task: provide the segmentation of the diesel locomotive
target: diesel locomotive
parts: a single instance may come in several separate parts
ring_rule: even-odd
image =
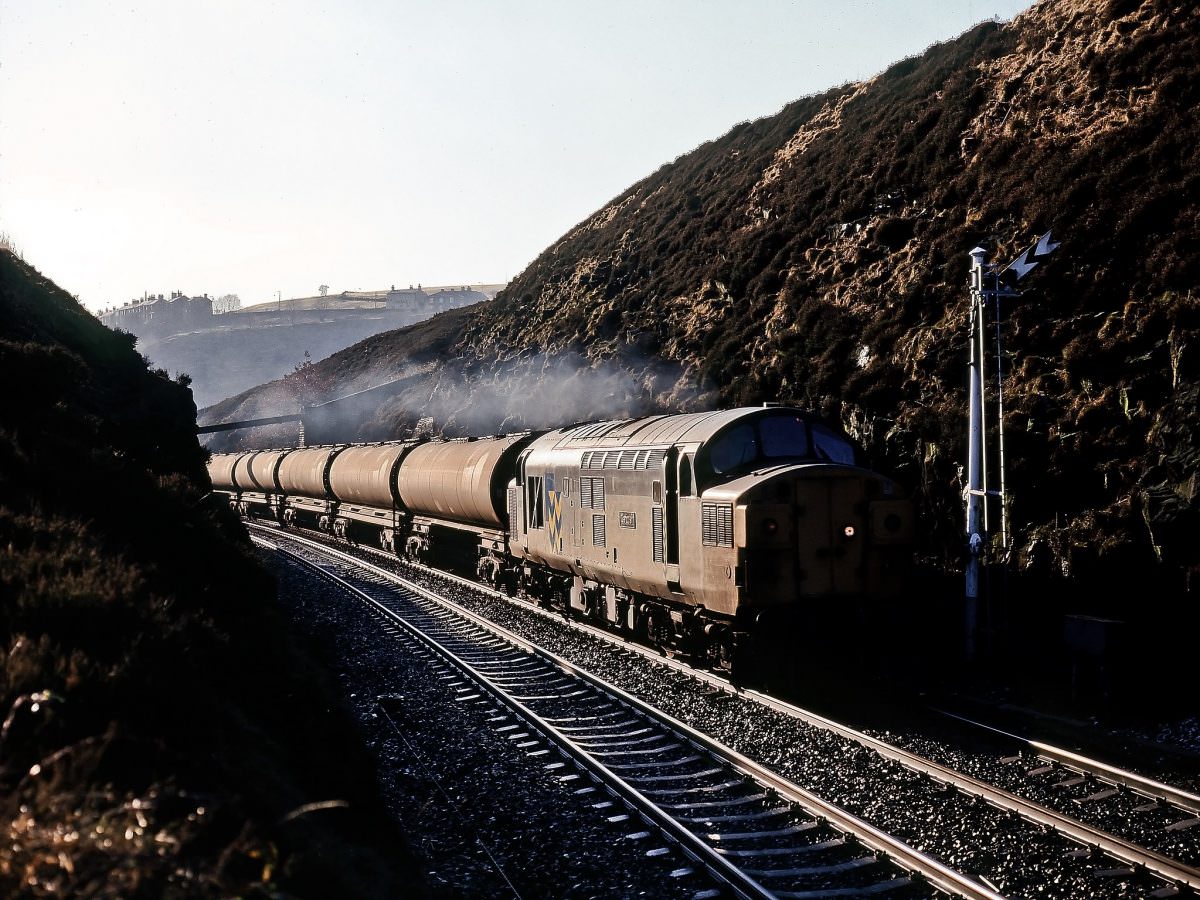
[[[731,670],[754,635],[775,627],[804,628],[839,611],[864,615],[902,590],[913,543],[913,505],[889,478],[859,466],[856,448],[843,433],[801,410],[776,406],[588,423],[546,432],[474,439],[329,446],[214,455],[208,467],[213,484],[242,515],[273,518],[285,526],[308,525],[349,541],[376,540],[385,550],[413,559],[468,559],[482,581],[691,657],[696,663]]]

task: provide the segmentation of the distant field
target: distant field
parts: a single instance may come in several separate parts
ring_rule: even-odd
[[[388,290],[380,291],[349,291],[342,293],[294,298],[286,298],[281,301],[267,301],[242,307],[242,311],[251,310],[283,308],[296,309],[354,309],[371,308],[383,302]],[[428,294],[433,294],[441,290],[450,290],[464,287],[481,292],[492,298],[507,285],[501,284],[479,284],[430,286],[422,285],[422,289]]]

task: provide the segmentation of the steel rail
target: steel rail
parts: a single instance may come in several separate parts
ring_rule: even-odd
[[[1183,790],[1179,788],[1062,748],[1020,736],[996,727],[947,710],[931,707],[935,712],[977,728],[991,732],[1025,745],[1041,757],[1125,787],[1151,798],[1163,800],[1195,815],[1200,815],[1200,796]]]
[[[633,810],[657,827],[718,881],[748,900],[772,900],[775,895],[739,869],[632,786],[593,757],[575,742],[520,701],[511,696],[485,675],[434,638],[423,632],[399,614],[336,574],[292,551],[259,538],[256,542],[273,550],[314,571],[365,603],[381,616],[401,627],[458,669],[501,704],[525,721],[535,730],[552,739],[560,751],[626,802]],[[519,640],[515,645],[528,652],[533,646]],[[493,633],[503,632],[490,624],[487,629]],[[413,586],[405,585],[405,589],[413,590]],[[507,641],[509,636],[499,633]],[[425,596],[424,591],[413,591]]]
[[[755,690],[737,687],[719,676],[684,664],[588,624],[570,620],[571,625],[734,695],[746,698],[819,729],[833,733],[873,750],[883,757],[983,800],[998,808],[1012,812],[1033,823],[1050,828],[1087,847],[1096,848],[1130,864],[1142,868],[1169,882],[1184,885],[1200,893],[1200,870],[1105,831],[1085,824],[1066,815],[933,761],[810,711]],[[460,576],[421,566],[426,571],[510,601],[506,594]],[[522,607],[562,623],[563,617],[527,603]],[[313,540],[319,546],[336,553],[344,552]],[[388,577],[402,580],[402,576],[380,569]],[[381,554],[372,547],[359,547]],[[1070,752],[1051,748],[1063,754]],[[358,558],[344,553],[350,559]]]
[[[565,620],[561,615],[526,601],[518,601],[531,612],[560,623],[567,622],[573,627],[656,663],[686,674],[724,692],[743,697],[816,727],[831,731],[887,756],[885,749],[895,750],[895,755],[887,757],[903,764],[915,759],[963,778],[962,789],[967,790],[973,783],[986,784],[887,743],[879,739],[808,710],[751,688],[738,687],[722,676],[687,664],[584,621],[576,619]],[[1123,786],[1152,798],[1164,800],[1200,817],[1200,796],[1176,787],[1046,743],[1023,737],[950,711],[934,708],[935,712],[1026,745],[1038,755]],[[516,599],[477,581],[405,559],[405,563],[437,576],[510,602]],[[397,556],[367,545],[356,545],[358,549],[392,560],[399,560]],[[1018,797],[1024,803],[1040,806]]]
[[[390,571],[317,541],[258,525],[257,529],[291,540],[365,570],[451,609],[457,614],[570,673],[669,728],[746,775],[773,789],[783,797],[807,809],[810,814],[824,818],[840,829],[855,836],[865,846],[896,861],[901,866],[917,873],[931,885],[953,895],[982,900],[1001,900],[1002,894],[918,851],[896,838],[786,779],[749,758],[572,663],[493,622]]]

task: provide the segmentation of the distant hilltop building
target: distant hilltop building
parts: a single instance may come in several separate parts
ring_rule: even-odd
[[[104,312],[98,317],[107,326],[137,335],[139,348],[155,365],[172,372],[188,372],[192,377],[192,391],[200,407],[289,373],[308,351],[313,359],[320,359],[374,334],[411,325],[444,311],[492,299],[504,284],[429,288],[419,285],[379,291],[347,291],[330,295],[327,285],[317,296],[282,299],[242,308],[236,295],[224,295],[213,301],[207,294],[190,298],[177,290],[168,296],[150,295]]]
[[[108,327],[133,333],[143,338],[197,330],[211,326],[214,313],[213,302],[207,295],[188,297],[181,292],[172,292],[169,297],[159,294],[137,299],[102,314],[98,317]]]
[[[483,286],[487,291],[467,286],[435,288],[428,292],[419,285],[405,289],[392,288],[386,291],[345,291],[335,295],[322,294],[315,297],[293,298],[242,308],[236,295],[226,295],[214,301],[207,294],[190,298],[177,290],[168,297],[161,294],[145,296],[101,313],[98,318],[108,327],[127,331],[146,341],[197,331],[268,327],[283,325],[330,323],[343,319],[359,319],[368,311],[391,311],[398,314],[394,321],[380,319],[380,331],[411,324],[443,311],[491,299],[499,286]]]
[[[408,289],[397,289],[394,285],[385,296],[386,308],[399,310],[404,309],[427,308],[437,312],[469,305],[490,299],[489,295],[479,290],[467,286],[436,289],[432,294],[427,293],[419,283],[414,289],[411,284]]]

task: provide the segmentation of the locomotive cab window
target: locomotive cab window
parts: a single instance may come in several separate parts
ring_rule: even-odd
[[[820,459],[853,465],[856,461],[854,447],[841,436],[826,426],[814,423],[812,430],[812,435],[815,455]]]
[[[808,427],[802,418],[795,416],[777,416],[764,419],[758,424],[762,439],[763,455],[768,458],[782,458],[808,455]]]
[[[836,430],[820,423],[810,423],[800,415],[782,412],[738,423],[713,438],[702,450],[694,462],[694,488],[698,493],[721,476],[728,476],[748,471],[755,466],[775,461],[815,459],[853,465],[856,461],[856,452],[852,444]],[[685,471],[682,462],[680,468],[681,489]]]
[[[693,477],[692,456],[688,454],[681,457],[679,465],[679,495],[683,497],[693,496]]]
[[[729,430],[709,446],[709,458],[712,469],[718,474],[725,474],[755,461],[759,454],[758,434],[752,424],[744,423]]]

